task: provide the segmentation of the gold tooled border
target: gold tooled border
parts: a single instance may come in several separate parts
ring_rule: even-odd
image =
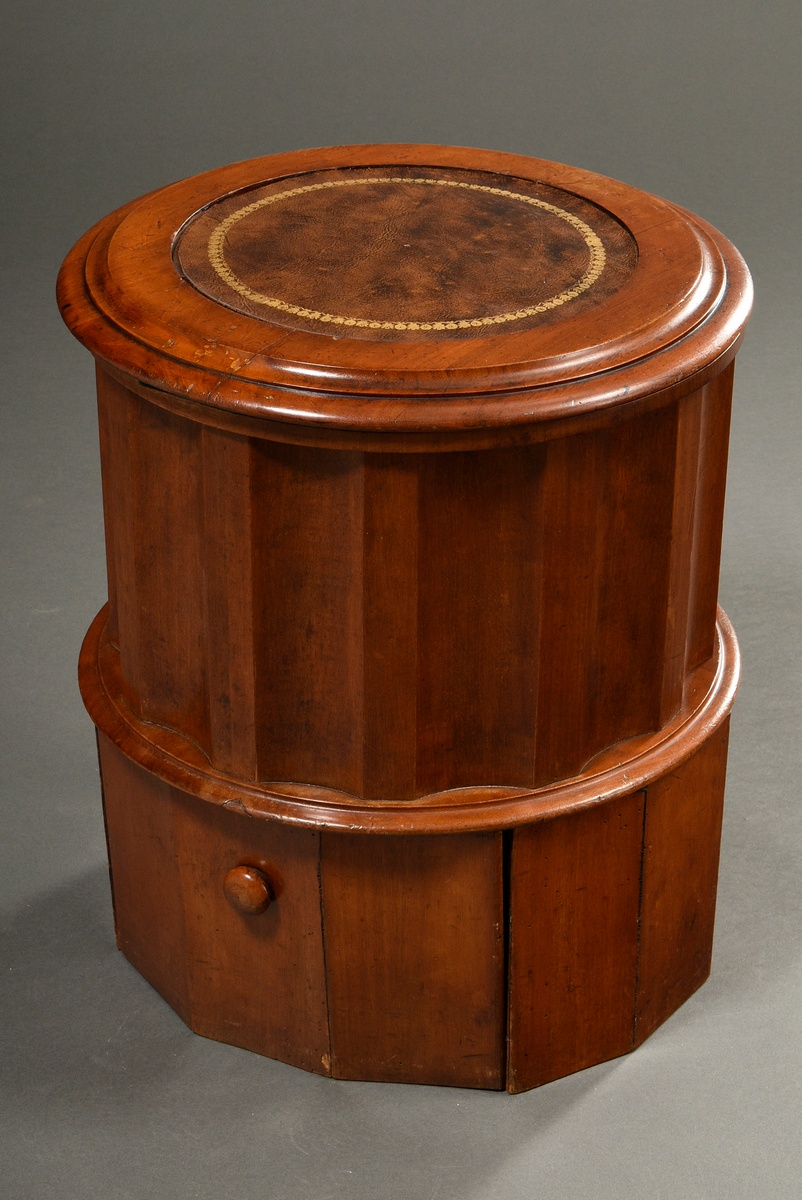
[[[602,241],[590,227],[574,214],[539,199],[504,189],[452,180],[400,176],[370,177],[334,180],[298,187],[259,199],[230,214],[213,230],[208,243],[208,255],[210,263],[217,276],[234,291],[249,301],[309,320],[329,324],[377,330],[407,331],[454,330],[499,325],[539,315],[569,302],[588,290],[598,279],[605,268],[606,254]],[[526,308],[494,315],[467,319],[448,319],[426,322],[392,322],[345,316],[309,309],[254,291],[236,276],[225,261],[224,246],[226,236],[234,225],[257,210],[301,194],[332,188],[385,183],[398,183],[453,187],[499,195],[542,209],[565,221],[580,233],[590,252],[590,262],[584,274],[577,283],[557,295]]]

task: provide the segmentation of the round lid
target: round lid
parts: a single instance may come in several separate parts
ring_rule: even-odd
[[[588,172],[521,156],[430,146],[362,146],[297,152],[239,163],[178,183],[133,202],[100,223],[76,246],[62,268],[59,293],[65,320],[94,353],[150,385],[217,407],[285,421],[392,430],[520,424],[629,400],[694,375],[734,348],[748,314],[751,298],[748,272],[733,246],[703,222],[665,201]]]

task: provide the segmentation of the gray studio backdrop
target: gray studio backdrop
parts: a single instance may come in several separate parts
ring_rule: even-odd
[[[3,598],[3,1015],[0,1195],[11,1197],[241,1197],[439,1200],[788,1198],[802,1196],[799,1149],[802,979],[800,964],[800,561],[800,11],[798,0],[529,2],[328,0],[61,4],[14,0],[4,5],[2,282]],[[59,323],[53,292],[58,263],[80,233],[110,209],[152,188],[235,159],[315,144],[417,140],[480,146],[562,160],[625,180],[698,211],[737,243],[754,271],[758,304],[738,365],[721,594],[743,645],[745,676],[733,726],[712,980],[637,1053],[519,1097],[441,1089],[331,1082],[193,1036],[114,949],[93,736],[76,690],[75,664],[82,633],[105,598],[102,521],[91,360]]]

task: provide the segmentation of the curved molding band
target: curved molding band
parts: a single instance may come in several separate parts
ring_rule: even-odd
[[[236,779],[212,769],[199,748],[170,730],[138,720],[123,702],[117,652],[107,638],[107,605],[97,615],[86,636],[79,661],[79,680],[84,702],[94,723],[128,758],[172,787],[255,818],[277,820],[299,827],[385,834],[440,834],[502,830],[564,815],[643,789],[685,761],[708,740],[730,713],[739,682],[740,658],[735,632],[722,609],[718,610],[716,655],[689,677],[682,707],[675,717],[658,731],[619,743],[597,756],[577,776],[536,789],[482,787],[454,789],[403,802],[369,802],[324,787],[277,781],[256,782]]]

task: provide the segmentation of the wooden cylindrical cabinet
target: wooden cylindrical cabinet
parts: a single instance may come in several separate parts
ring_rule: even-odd
[[[752,303],[748,272],[733,246],[697,217],[625,185],[568,167],[510,155],[427,146],[360,146],[279,155],[225,168],[171,186],[120,209],[81,239],[62,267],[58,292],[65,321],[96,356],[110,600],[88,632],[79,667],[84,699],[98,729],[118,945],[195,1031],[334,1077],[523,1090],[633,1049],[706,979],[710,965],[728,720],[738,676],[737,642],[716,603],[733,361]]]

